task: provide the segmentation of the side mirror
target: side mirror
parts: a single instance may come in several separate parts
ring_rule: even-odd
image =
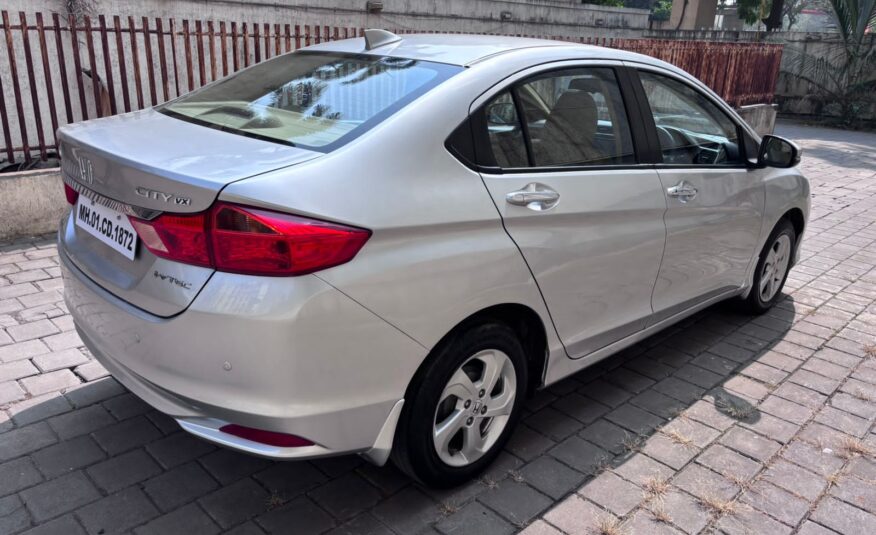
[[[765,135],[762,139],[759,149],[758,156],[758,165],[779,168],[788,168],[796,166],[800,163],[802,151],[799,146],[792,142],[779,136],[771,135]]]

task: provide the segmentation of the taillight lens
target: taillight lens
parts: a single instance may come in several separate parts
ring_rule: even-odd
[[[282,276],[302,275],[348,262],[355,256],[370,236],[370,231],[276,212],[226,203],[218,203],[208,211],[194,215],[164,214],[152,221],[130,218],[147,249],[157,256],[185,263],[212,267],[221,271],[255,275]]]
[[[78,199],[79,193],[70,186],[64,182],[64,189],[67,202],[71,205],[75,205]]]
[[[164,214],[152,222],[130,217],[131,222],[146,247],[157,256],[185,263],[209,267],[211,263],[207,245],[207,234],[206,223],[209,216],[205,213],[191,215]]]

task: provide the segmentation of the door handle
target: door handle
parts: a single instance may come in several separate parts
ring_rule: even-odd
[[[560,194],[554,190],[547,186],[539,183],[531,183],[526,185],[523,189],[506,194],[506,202],[513,205],[523,206],[536,211],[543,211],[554,207],[559,202]]]
[[[676,185],[668,188],[667,189],[667,196],[678,198],[680,202],[684,203],[696,197],[698,190],[688,183],[683,181]]]

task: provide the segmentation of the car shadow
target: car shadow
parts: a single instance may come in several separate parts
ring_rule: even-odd
[[[60,449],[49,479],[82,470],[104,495],[135,485],[160,504],[162,492],[172,492],[158,482],[186,470],[198,483],[187,483],[173,509],[197,501],[224,530],[254,519],[266,530],[274,529],[265,515],[311,507],[326,529],[355,519],[345,532],[367,531],[364,522],[386,525],[401,533],[417,532],[437,521],[445,521],[475,498],[497,510],[518,485],[525,483],[537,490],[519,514],[515,523],[519,528],[605,470],[623,470],[623,466],[651,447],[663,470],[675,472],[672,459],[697,442],[696,433],[709,418],[724,418],[755,428],[765,423],[756,405],[771,385],[747,380],[740,373],[768,354],[790,328],[797,313],[793,298],[787,297],[766,315],[754,318],[739,313],[729,304],[714,305],[682,322],[537,393],[527,403],[520,425],[495,463],[477,479],[451,490],[423,488],[390,464],[377,468],[356,455],[297,462],[275,462],[219,448],[183,433],[174,420],[155,411],[109,378],[86,384],[51,399],[10,410],[11,421],[0,423],[0,444],[18,428],[43,429],[51,435],[44,446],[31,444],[33,451],[13,440],[0,449],[0,463],[19,455],[17,448],[38,460],[50,448]],[[133,452],[147,455],[139,461],[152,467],[137,478],[121,467],[117,477],[103,467],[124,457],[135,459]],[[89,459],[81,452],[97,448]],[[228,498],[242,492],[240,501]]]

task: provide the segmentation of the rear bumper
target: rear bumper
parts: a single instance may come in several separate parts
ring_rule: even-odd
[[[160,318],[136,308],[100,288],[71,263],[62,247],[60,252],[67,304],[83,341],[93,354],[122,384],[157,409],[174,417],[186,431],[231,448],[271,458],[308,458],[358,452],[380,459],[387,452],[374,452],[375,447],[387,448],[407,385],[427,351],[416,342],[317,277],[267,278],[216,273],[187,310],[171,318]],[[218,428],[227,423],[292,434],[314,441],[314,446],[290,448],[268,446],[222,433]]]

